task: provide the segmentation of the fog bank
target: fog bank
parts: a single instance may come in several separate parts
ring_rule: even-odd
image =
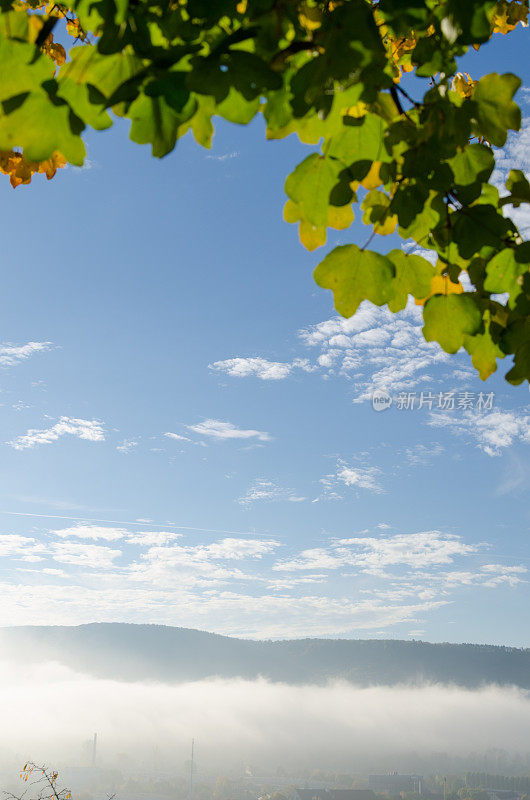
[[[419,759],[435,752],[461,756],[501,747],[504,751],[525,752],[530,738],[530,694],[519,689],[488,686],[475,691],[441,686],[358,688],[344,682],[324,686],[295,686],[243,680],[210,680],[178,684],[125,683],[88,677],[57,663],[14,667],[12,663],[0,663],[1,749],[40,761],[66,760],[82,764],[81,745],[97,730],[100,742],[99,757],[110,765],[116,753],[124,752],[147,763],[156,747],[159,758],[180,767],[186,758],[192,736],[196,739],[199,761],[205,767],[223,763],[234,766],[246,763],[350,767],[362,761],[368,769],[391,767],[404,753],[416,753]]]

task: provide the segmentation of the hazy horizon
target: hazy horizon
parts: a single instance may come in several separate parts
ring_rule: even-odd
[[[420,642],[428,644],[453,644],[458,645],[473,644],[479,646],[506,648],[524,650],[530,649],[530,645],[519,644],[514,645],[497,642],[477,640],[447,639],[432,639],[422,636],[418,636],[414,638],[401,638],[390,635],[347,635],[329,634],[311,635],[310,631],[294,636],[263,637],[229,634],[206,628],[181,625],[162,624],[155,622],[124,622],[119,620],[109,621],[102,621],[95,620],[91,621],[70,624],[37,624],[29,623],[25,624],[1,625],[0,630],[18,628],[22,629],[69,628],[81,628],[86,626],[107,625],[119,625],[135,627],[156,627],[199,632],[230,639],[261,642],[268,641],[301,641],[307,639],[316,640],[377,641]]]

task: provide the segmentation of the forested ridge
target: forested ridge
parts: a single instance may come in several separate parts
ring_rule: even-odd
[[[188,681],[214,677],[255,679],[260,676],[273,681],[322,684],[332,680],[343,680],[363,686],[432,683],[452,684],[472,688],[486,684],[513,685],[530,690],[530,650],[482,644],[461,644],[390,640],[308,639],[277,641],[260,641],[234,638],[192,629],[152,625],[102,623],[77,626],[33,626],[5,628],[0,631],[0,643],[4,656],[29,661],[54,660],[92,675],[126,680]]]

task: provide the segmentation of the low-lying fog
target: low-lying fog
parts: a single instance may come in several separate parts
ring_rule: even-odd
[[[518,689],[488,686],[476,691],[441,686],[359,688],[342,682],[324,686],[294,686],[257,681],[233,680],[211,680],[175,685],[120,682],[91,678],[54,663],[26,666],[0,663],[0,706],[2,719],[0,745],[2,752],[49,763],[59,760],[82,765],[81,746],[97,730],[99,761],[111,765],[116,754],[126,753],[151,768],[155,747],[160,762],[180,768],[188,756],[191,737],[196,739],[198,763],[208,768],[249,763],[286,767],[358,768],[362,762],[367,772],[374,769],[414,768],[410,754],[415,754],[418,764],[434,753],[462,756],[498,748],[512,753],[527,753],[530,739],[530,695]],[[407,753],[407,764],[397,762]]]

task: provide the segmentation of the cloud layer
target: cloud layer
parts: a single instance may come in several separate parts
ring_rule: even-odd
[[[207,541],[186,540],[184,534],[168,531],[130,531],[124,527],[83,524],[28,537],[12,533],[0,535],[0,552],[6,569],[0,587],[2,598],[0,624],[76,624],[94,621],[151,622],[209,629],[228,634],[266,638],[331,635],[350,635],[391,630],[406,625],[403,635],[420,627],[432,611],[448,605],[462,592],[516,590],[527,582],[527,566],[516,562],[502,564],[486,542],[467,543],[459,536],[436,530],[412,533],[394,532],[385,525],[347,538],[324,538],[312,546],[288,545],[275,536],[229,535]]]
[[[448,756],[460,758],[499,747],[510,753],[524,751],[530,736],[530,700],[528,694],[518,690],[487,687],[477,691],[429,686],[422,688],[360,688],[339,683],[326,686],[289,686],[262,681],[212,680],[177,685],[132,683],[92,679],[55,664],[31,667],[0,662],[0,699],[3,721],[0,742],[4,753],[29,754],[38,761],[55,763],[66,756],[79,756],[82,742],[96,730],[99,736],[100,760],[110,764],[117,753],[127,752],[145,768],[156,746],[160,758],[183,763],[187,756],[191,735],[195,738],[199,769],[240,767],[246,763],[310,767],[386,770],[389,761],[420,765],[436,752],[439,766],[446,767]]]

